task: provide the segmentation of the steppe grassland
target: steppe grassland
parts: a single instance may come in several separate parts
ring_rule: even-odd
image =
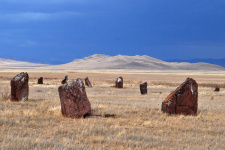
[[[213,73],[197,72],[183,73],[159,72],[149,73],[137,71],[98,71],[94,72],[86,71],[81,71],[77,72],[73,71],[46,71],[42,73],[34,70],[28,70],[30,78],[29,84],[30,90],[29,101],[16,103],[9,100],[1,100],[0,105],[0,133],[1,131],[0,141],[1,149],[100,149],[225,149],[225,82],[224,72]],[[101,118],[73,119],[62,117],[60,109],[60,102],[58,94],[58,88],[65,75],[69,75],[69,80],[79,78],[83,79],[88,76],[93,85],[93,88],[86,88],[87,95],[92,105],[92,110],[94,115],[115,114],[117,118]],[[188,77],[192,77],[199,83],[199,103],[198,116],[168,115],[161,112],[161,103],[169,93],[182,83]],[[1,93],[10,88],[10,79],[22,71],[16,70],[0,72]],[[116,89],[112,87],[115,81],[118,76],[123,76],[124,80],[124,89]],[[148,81],[148,95],[141,95],[139,89],[139,84]],[[37,80],[40,76],[44,77],[44,85],[36,85]],[[220,92],[213,92],[216,84],[222,87]]]

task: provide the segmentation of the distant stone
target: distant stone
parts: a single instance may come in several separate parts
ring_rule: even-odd
[[[116,88],[123,88],[123,78],[122,77],[118,77],[116,80],[115,85]]]
[[[85,80],[85,85],[91,88],[92,86],[91,82],[90,82],[88,77],[86,77]]]
[[[68,77],[68,76],[67,74],[61,82],[61,84],[63,84],[67,83]]]
[[[140,90],[141,94],[147,94],[147,82],[143,82],[145,83],[140,84]]]
[[[85,87],[83,82],[81,79],[77,79],[68,83],[61,85],[58,89],[61,105],[61,111],[63,116],[71,118],[80,118],[91,114],[91,105],[88,98],[86,94]]]
[[[38,78],[38,84],[43,84],[43,77],[39,77],[41,78]]]
[[[221,91],[219,90],[221,89],[217,86],[214,91],[217,92]]]
[[[21,73],[17,75],[12,79],[11,80],[11,84],[10,82],[11,88],[11,101],[28,101],[29,90],[29,86],[28,84],[29,80],[29,76],[28,73],[21,72]]]
[[[170,114],[174,114],[193,115],[197,115],[198,103],[198,86],[197,82],[193,79],[191,78],[187,78],[185,82],[184,82],[174,91],[170,93],[167,97],[162,103],[162,109],[161,107],[162,112],[168,113]]]

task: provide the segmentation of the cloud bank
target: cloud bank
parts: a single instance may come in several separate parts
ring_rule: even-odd
[[[12,13],[0,14],[0,19],[1,21],[18,22],[16,23],[31,21],[45,21],[57,19],[63,19],[76,16],[80,16],[81,15],[80,13],[72,12],[61,12],[51,13],[35,12],[21,12],[19,13]]]

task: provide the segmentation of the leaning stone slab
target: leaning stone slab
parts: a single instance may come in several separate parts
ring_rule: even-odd
[[[115,85],[116,88],[123,88],[123,78],[122,77],[118,77],[116,80]]]
[[[63,116],[71,118],[80,118],[91,114],[91,105],[88,98],[86,94],[85,87],[83,82],[81,79],[77,79],[68,83],[61,85],[58,89],[61,105],[61,111]]]
[[[140,84],[140,90],[141,94],[147,94],[147,82],[143,82],[145,83]]]
[[[28,83],[29,81],[29,77],[28,73],[21,72],[21,73],[17,75],[12,79],[11,80],[11,84],[10,82],[11,88],[11,101],[27,101],[28,99],[29,91],[29,87]]]
[[[86,77],[85,80],[85,85],[91,88],[92,88],[92,85],[88,77]]]
[[[41,78],[38,78],[38,84],[43,84],[43,77],[39,77]]]
[[[168,113],[170,114],[174,114],[193,115],[197,115],[198,103],[198,86],[197,82],[193,79],[191,78],[187,78],[185,82],[184,82],[174,91],[170,93],[167,97],[162,103],[162,109],[161,107],[162,112]]]

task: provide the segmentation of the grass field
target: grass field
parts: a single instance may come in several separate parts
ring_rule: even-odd
[[[6,96],[10,91],[10,80],[21,71],[15,70],[13,71],[4,71],[0,72],[0,82],[1,86],[0,91],[2,95],[0,103],[0,148],[3,149],[101,149],[198,149],[225,149],[225,72],[219,72],[208,73],[204,72],[181,72],[177,73],[171,72],[132,72],[120,70],[114,71],[100,71],[96,72],[84,71],[77,72],[73,71],[50,71],[40,72],[31,70],[28,72],[30,77],[29,84],[30,90],[29,101],[23,102],[11,102]],[[115,118],[100,118],[73,119],[62,117],[61,112],[58,88],[65,75],[68,75],[70,81],[77,78],[83,79],[88,76],[94,88],[85,87],[87,94],[92,106],[92,115],[116,114]],[[195,79],[199,85],[198,116],[168,115],[161,112],[161,104],[168,94],[183,82],[187,77],[191,77]],[[117,89],[112,87],[118,76],[123,76],[124,82],[124,89]],[[148,82],[148,95],[140,95],[139,84],[144,82]],[[37,85],[37,80],[41,75],[44,79],[44,85]],[[216,85],[221,87],[221,92],[213,92]]]

